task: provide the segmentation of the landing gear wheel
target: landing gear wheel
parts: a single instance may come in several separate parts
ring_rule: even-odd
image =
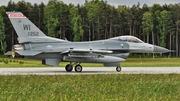
[[[77,72],[81,72],[82,70],[82,66],[80,65],[76,65],[75,68],[76,73]]]
[[[116,71],[119,72],[121,71],[121,67],[117,66]]]
[[[73,66],[69,64],[68,65],[67,64],[65,68],[67,72],[71,72],[73,70]]]

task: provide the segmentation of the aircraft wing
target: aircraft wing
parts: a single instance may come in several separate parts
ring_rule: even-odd
[[[113,51],[105,50],[101,50],[87,49],[67,49],[62,52],[61,53],[61,54],[68,53],[77,53],[75,52],[81,53],[79,52],[88,53],[113,53]]]

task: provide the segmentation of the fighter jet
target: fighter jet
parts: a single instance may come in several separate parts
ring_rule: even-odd
[[[42,60],[42,64],[53,66],[58,66],[61,61],[67,62],[71,62],[65,66],[65,70],[70,73],[73,69],[73,65],[74,66],[76,67],[74,68],[76,72],[81,72],[82,68],[81,63],[101,63],[105,65],[103,66],[116,66],[116,71],[119,72],[121,71],[120,63],[125,61],[128,57],[129,53],[162,53],[171,52],[168,49],[154,45],[149,44],[142,41],[136,37],[132,36],[120,36],[104,40],[91,41],[83,42],[73,42],[65,40],[55,38],[47,36],[38,28],[24,15],[20,12],[6,12],[6,13],[10,20],[18,36],[18,38],[19,44],[13,46],[12,49],[12,57],[16,57],[16,54],[23,56],[24,58]]]

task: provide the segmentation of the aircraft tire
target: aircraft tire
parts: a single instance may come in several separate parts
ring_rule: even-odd
[[[121,71],[121,67],[119,66],[117,66],[116,69],[117,72],[120,72]]]
[[[81,72],[82,70],[82,66],[80,65],[76,65],[75,68],[76,73],[77,72]]]
[[[69,64],[68,65],[67,64],[65,68],[67,72],[71,72],[73,70],[73,66]]]

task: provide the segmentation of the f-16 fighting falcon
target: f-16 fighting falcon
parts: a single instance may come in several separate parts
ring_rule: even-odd
[[[42,60],[42,64],[53,66],[59,66],[60,61],[69,62],[71,63],[66,65],[65,70],[70,73],[73,69],[74,64],[75,66],[75,71],[77,72],[81,72],[82,68],[81,63],[101,63],[105,65],[103,66],[116,66],[116,71],[119,72],[121,71],[120,63],[125,61],[130,53],[162,53],[171,52],[171,51],[165,48],[145,43],[139,39],[133,36],[120,36],[104,40],[93,41],[81,42],[72,42],[65,40],[49,37],[47,36],[38,28],[24,15],[20,12],[6,12],[18,36],[18,38],[19,44],[13,46],[12,49],[12,57],[16,57],[16,54],[23,56],[28,59],[35,59]]]

